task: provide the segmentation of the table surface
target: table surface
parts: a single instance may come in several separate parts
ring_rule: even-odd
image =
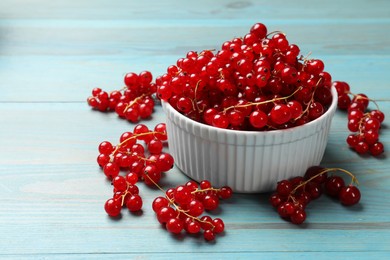
[[[382,111],[390,118],[390,37],[390,1],[255,1],[174,1],[136,1],[82,0],[78,1],[18,0],[1,0],[0,5],[0,206],[0,258],[22,259],[27,258],[69,259],[102,258],[169,258],[175,257],[198,258],[217,258],[354,259],[384,259],[390,256],[390,181],[388,152],[378,158],[357,155],[346,146],[345,139],[348,134],[345,113],[338,111],[334,118],[326,151],[321,166],[347,168],[359,178],[362,198],[358,206],[347,208],[324,196],[309,205],[307,222],[299,227],[282,220],[268,203],[268,194],[235,194],[232,199],[221,204],[221,210],[211,215],[221,217],[226,223],[226,232],[213,243],[208,243],[198,236],[174,236],[165,231],[156,220],[150,205],[154,197],[161,195],[159,191],[139,185],[144,201],[144,209],[140,216],[123,211],[121,219],[113,220],[103,210],[103,203],[112,195],[110,183],[104,177],[96,162],[98,144],[104,140],[116,141],[121,133],[132,130],[133,124],[120,119],[114,114],[97,112],[90,109],[85,101],[93,86],[113,90],[121,87],[125,72],[149,70],[155,75],[160,75],[188,51],[219,48],[222,42],[245,34],[253,23],[264,22],[270,30],[281,30],[306,53],[312,52],[312,57],[323,59],[334,80],[349,81],[353,92],[367,94],[378,103]],[[164,187],[171,187],[183,183],[188,179],[175,167],[164,179]],[[160,106],[156,108],[151,120],[142,122],[150,126],[166,121]],[[389,122],[386,118],[380,137],[386,148],[390,150]]]

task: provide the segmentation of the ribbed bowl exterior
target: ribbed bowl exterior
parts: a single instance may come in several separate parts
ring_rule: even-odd
[[[236,192],[247,193],[268,192],[275,188],[277,181],[304,174],[307,168],[314,165],[320,165],[327,143],[331,122],[337,106],[337,92],[332,88],[333,101],[326,113],[319,118],[304,125],[284,130],[266,131],[237,131],[217,128],[203,124],[190,119],[179,113],[166,102],[161,103],[167,116],[167,125],[169,149],[178,168],[188,176],[197,181],[207,179],[216,187],[228,185]]]

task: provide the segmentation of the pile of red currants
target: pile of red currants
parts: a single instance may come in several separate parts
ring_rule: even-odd
[[[246,130],[265,131],[288,128],[301,125],[320,117],[327,109],[332,100],[330,74],[324,71],[324,63],[318,59],[311,59],[301,56],[299,46],[289,43],[285,34],[278,32],[267,33],[267,28],[260,22],[251,27],[250,31],[242,38],[237,37],[223,43],[220,50],[213,52],[209,50],[205,50],[199,53],[192,51],[188,52],[186,56],[177,60],[176,64],[169,66],[165,74],[156,78],[157,96],[167,102],[184,115],[197,121],[217,127],[238,130]]]
[[[138,74],[131,72],[126,74],[124,78],[125,87],[120,90],[116,90],[109,93],[99,88],[94,88],[92,91],[92,96],[88,97],[87,102],[93,108],[103,112],[110,111],[115,111],[118,115],[120,117],[134,123],[139,121],[139,119],[145,119],[150,117],[153,112],[155,103],[152,96],[156,91],[156,86],[152,81],[153,77],[150,71],[144,71]]]
[[[113,185],[113,197],[108,200],[105,205],[105,209],[109,216],[119,216],[122,206],[126,206],[131,211],[137,211],[141,209],[142,205],[142,200],[139,195],[139,190],[136,184],[139,180],[143,180],[146,185],[153,186],[159,182],[163,173],[168,171],[174,166],[174,158],[168,153],[163,152],[163,144],[167,139],[166,127],[164,123],[160,123],[155,126],[153,131],[149,130],[146,125],[140,124],[135,126],[133,132],[126,132],[121,135],[119,139],[119,144],[113,146],[110,142],[106,141],[101,142],[98,148],[100,154],[98,155],[97,161],[107,178],[111,180]],[[120,175],[121,170],[125,172],[124,176]],[[145,146],[139,141],[143,141]]]
[[[353,184],[357,184],[357,179],[352,173],[340,168],[325,168],[318,166],[313,166],[308,169],[303,177],[301,176],[294,177],[288,180],[282,180],[278,182],[275,193],[273,193],[269,199],[271,205],[277,209],[279,216],[296,224],[300,224],[304,222],[306,218],[306,213],[305,208],[310,202],[318,198],[324,193],[339,200],[344,206],[350,206],[358,203],[361,196],[359,189]],[[351,178],[351,183],[346,186],[344,179],[337,175],[328,176],[328,172],[338,172],[336,171],[348,174]]]
[[[348,129],[355,134],[349,134],[346,140],[350,147],[360,154],[364,154],[368,152],[375,156],[382,154],[384,150],[384,146],[379,140],[379,132],[385,117],[384,113],[380,111],[376,103],[374,103],[377,107],[373,110],[368,110],[370,99],[364,94],[352,94],[350,91],[350,87],[347,82],[336,81],[332,83],[338,93],[338,107],[343,110],[347,110],[348,114]]]
[[[158,221],[165,226],[168,231],[174,234],[180,233],[184,230],[190,234],[197,234],[203,230],[203,235],[206,241],[210,241],[215,239],[215,235],[224,232],[224,222],[219,218],[212,219],[210,216],[205,215],[200,217],[205,211],[211,211],[218,208],[220,199],[229,199],[232,195],[232,189],[226,186],[218,189],[213,187],[209,181],[205,180],[199,184],[193,181],[188,181],[186,184],[177,186],[178,187],[168,189],[165,193],[165,197],[157,197],[153,202],[152,207],[156,215]]]

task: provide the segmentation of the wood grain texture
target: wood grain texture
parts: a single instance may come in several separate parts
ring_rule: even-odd
[[[150,205],[155,197],[161,195],[160,191],[139,185],[145,206],[140,216],[123,211],[120,219],[109,219],[103,209],[103,204],[111,195],[111,186],[95,162],[98,144],[103,140],[116,141],[122,132],[131,131],[134,125],[118,118],[113,114],[105,114],[90,110],[84,101],[93,87],[98,86],[109,90],[122,87],[122,76],[127,72],[149,69],[157,76],[188,51],[218,48],[223,41],[245,34],[253,23],[261,20],[272,30],[284,30],[292,42],[296,42],[304,53],[312,52],[312,56],[323,59],[334,79],[348,81],[354,91],[366,93],[373,99],[379,99],[379,105],[386,115],[390,115],[390,94],[388,86],[390,79],[390,39],[387,33],[390,28],[390,1],[384,1],[260,1],[199,1],[184,3],[180,1],[118,1],[98,0],[94,1],[2,0],[0,4],[0,146],[0,259],[156,259],[189,258],[242,259],[387,259],[390,254],[390,184],[388,152],[378,158],[360,156],[346,148],[345,139],[348,133],[345,113],[338,111],[334,118],[322,166],[347,168],[358,176],[362,197],[360,205],[347,209],[331,199],[324,197],[309,205],[307,222],[299,227],[282,220],[268,204],[268,194],[236,194],[231,200],[222,202],[220,210],[210,215],[223,218],[227,231],[213,243],[206,243],[200,236],[173,236],[166,232],[156,220]],[[163,185],[168,188],[185,182],[188,178],[175,167],[163,179]],[[151,127],[166,120],[161,108],[157,106],[152,119],[142,122]],[[390,146],[389,120],[387,117],[380,137],[388,150]]]

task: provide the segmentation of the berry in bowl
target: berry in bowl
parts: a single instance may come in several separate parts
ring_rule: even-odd
[[[304,174],[306,169],[321,162],[326,146],[331,122],[337,106],[337,91],[331,87],[331,75],[325,71],[323,61],[299,56],[299,46],[289,43],[285,35],[279,32],[267,34],[267,28],[259,23],[252,26],[249,33],[242,38],[235,38],[222,44],[222,48],[217,51],[188,52],[186,57],[179,59],[176,65],[169,66],[165,74],[156,79],[158,97],[162,100],[163,109],[167,116],[167,127],[169,148],[179,169],[191,178],[198,181],[206,179],[219,186],[229,185],[235,192],[251,193],[272,191],[279,180]]]

